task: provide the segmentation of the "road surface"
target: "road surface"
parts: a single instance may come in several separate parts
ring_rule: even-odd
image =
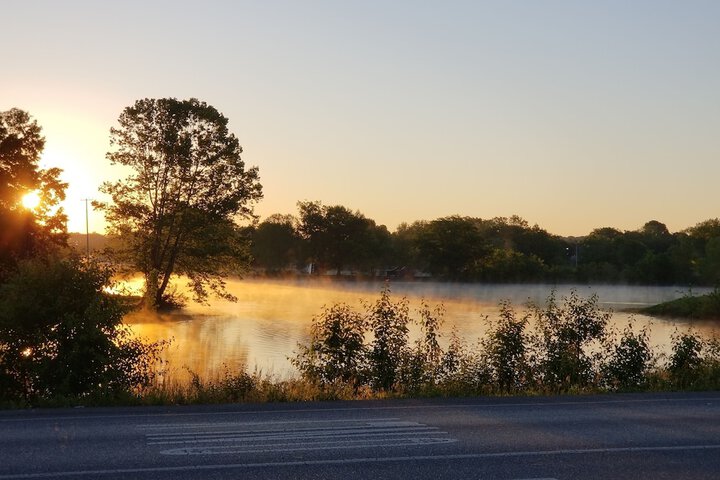
[[[488,398],[214,406],[43,410],[0,412],[0,479],[271,479],[282,478],[317,479],[494,479],[498,480],[535,479],[720,479],[720,392],[693,394],[655,394],[522,398]]]

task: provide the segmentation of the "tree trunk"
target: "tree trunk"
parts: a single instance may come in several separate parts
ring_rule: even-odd
[[[157,269],[153,269],[145,275],[146,282],[143,303],[143,307],[148,310],[157,310],[160,304],[157,297],[158,291],[158,287],[159,273]]]

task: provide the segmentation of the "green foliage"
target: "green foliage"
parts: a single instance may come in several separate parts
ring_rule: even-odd
[[[385,226],[379,226],[359,212],[354,212],[342,206],[326,206],[318,202],[306,202],[298,202],[300,216],[298,230],[305,243],[305,257],[307,261],[318,264],[323,269],[333,269],[338,276],[343,269],[361,268],[370,271],[385,265],[385,255],[390,244],[390,235]]]
[[[442,305],[431,307],[425,300],[421,300],[421,304],[417,311],[418,317],[416,321],[420,329],[420,336],[416,341],[414,346],[409,346],[404,349],[398,370],[395,385],[396,390],[400,389],[406,392],[418,392],[434,388],[439,381],[443,373],[443,351],[439,342],[441,336],[440,329],[443,323],[444,309]]]
[[[607,347],[610,354],[608,359],[602,368],[605,386],[612,390],[628,390],[640,388],[646,383],[653,359],[653,353],[649,343],[649,335],[647,330],[643,329],[635,334],[631,325],[627,325],[618,343],[612,344]]]
[[[643,309],[642,312],[651,315],[691,319],[720,319],[720,291],[717,287],[713,291],[707,294],[695,296],[691,292],[678,299],[666,302]]]
[[[381,292],[380,297],[375,303],[367,306],[368,314],[368,325],[373,335],[373,340],[370,346],[368,357],[369,368],[373,387],[377,389],[390,390],[395,383],[403,358],[407,358],[408,338],[408,325],[410,321],[408,300],[404,298],[395,303],[390,299],[390,287],[386,285]]]
[[[309,345],[299,345],[299,351],[291,361],[305,379],[326,387],[347,384],[356,389],[368,387],[376,391],[410,392],[428,388],[437,383],[450,369],[455,370],[458,366],[449,367],[450,360],[441,348],[439,341],[443,312],[442,306],[432,308],[423,301],[418,311],[418,322],[422,335],[413,346],[409,344],[408,334],[411,321],[408,300],[403,298],[394,302],[390,296],[390,288],[386,285],[375,302],[366,305],[363,313],[355,311],[345,304],[339,304],[324,309],[312,322]]]
[[[188,278],[195,300],[203,302],[210,292],[229,299],[222,279],[229,274],[240,272],[249,259],[247,243],[235,222],[237,218],[252,216],[253,204],[262,197],[257,168],[246,168],[240,157],[242,150],[237,139],[227,128],[228,120],[213,107],[194,99],[181,101],[172,98],[139,100],[119,116],[119,127],[111,129],[111,150],[107,155],[111,163],[128,167],[132,173],[124,180],[104,183],[101,190],[111,197],[111,202],[93,204],[105,212],[110,234],[121,240],[122,247],[114,250],[115,258],[130,268],[144,273],[146,282],[145,302],[149,308],[159,308],[165,303],[167,289],[172,275],[183,275]]]
[[[297,263],[300,259],[301,239],[297,230],[296,219],[290,215],[271,215],[252,230],[252,253],[254,264],[265,269],[267,273],[274,274],[281,272],[285,268]]]
[[[702,352],[704,344],[703,340],[696,334],[692,333],[677,333],[673,336],[672,343],[672,354],[669,361],[668,370],[672,384],[677,388],[682,389],[692,388],[698,382],[701,377],[703,363]]]
[[[489,373],[497,387],[503,391],[517,391],[527,387],[533,383],[528,350],[528,338],[525,331],[530,317],[528,313],[519,319],[509,302],[501,302],[498,322],[492,323],[482,343],[483,350]]]
[[[123,309],[117,300],[102,291],[110,284],[111,270],[91,262],[73,258],[45,257],[21,262],[16,273],[0,286],[0,388],[0,400],[33,403],[53,397],[80,397],[112,395],[142,387],[148,384],[155,374],[157,356],[163,344],[148,344],[132,337],[128,329],[122,323]]]
[[[364,343],[367,323],[365,318],[360,314],[351,310],[347,304],[337,304],[323,310],[320,315],[313,318],[311,329],[311,340],[309,345],[299,345],[300,353],[291,361],[306,378],[322,384],[329,384],[338,381],[359,385],[362,381],[364,374],[367,349]]]
[[[375,275],[385,269],[388,276],[428,275],[441,280],[481,282],[589,282],[667,285],[696,284],[715,286],[720,279],[720,232],[717,219],[705,221],[683,232],[670,233],[665,225],[655,220],[649,221],[637,230],[623,231],[608,227],[596,229],[584,237],[563,239],[516,216],[487,219],[454,215],[433,220],[400,224],[392,234],[361,213],[341,206],[325,206],[318,202],[299,202],[299,219],[290,217],[283,220],[284,228],[263,226],[268,232],[254,231],[257,266],[271,273],[294,258],[301,263],[315,263],[316,273],[350,271],[355,275]],[[289,247],[295,234],[298,247]]]
[[[562,305],[558,303],[554,293],[550,295],[545,305],[534,308],[539,331],[539,342],[541,346],[541,352],[538,357],[543,383],[548,387],[564,390],[574,386],[584,387],[592,382],[594,375],[594,360],[588,350],[592,343],[602,341],[605,337],[605,329],[612,314],[599,309],[597,295],[592,295],[587,298],[582,298],[573,290],[568,297],[563,299]]]

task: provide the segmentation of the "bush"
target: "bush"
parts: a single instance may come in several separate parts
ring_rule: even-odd
[[[494,385],[502,391],[507,392],[517,391],[528,386],[532,383],[532,372],[527,358],[528,340],[525,330],[529,320],[529,313],[518,319],[514,310],[509,302],[501,302],[499,320],[490,324],[490,329],[481,343]]]
[[[673,388],[686,389],[694,387],[696,383],[700,380],[703,363],[701,353],[703,349],[703,340],[697,334],[691,333],[687,333],[677,334],[677,332],[673,335],[672,342],[672,353],[668,367],[668,371]]]
[[[391,390],[395,384],[397,375],[403,359],[408,357],[408,325],[410,321],[408,301],[404,298],[395,303],[390,299],[390,288],[386,285],[381,292],[380,297],[375,303],[367,306],[368,314],[368,324],[374,338],[370,346],[368,360],[372,386],[378,390]]]
[[[469,346],[452,329],[446,349],[440,347],[443,307],[432,309],[423,301],[417,313],[420,335],[414,345],[408,345],[409,308],[407,300],[392,301],[386,286],[376,302],[367,306],[364,315],[343,304],[324,309],[322,314],[314,319],[310,345],[302,346],[293,363],[316,391],[315,398],[347,398],[349,391],[376,398],[388,395],[415,396],[585,392],[649,389],[720,389],[720,339],[705,340],[693,334],[675,335],[673,342],[673,354],[666,368],[657,368],[646,327],[636,333],[629,324],[619,336],[606,330],[612,313],[600,310],[596,294],[582,299],[575,291],[558,301],[552,293],[544,306],[532,306],[520,315],[509,302],[500,303],[500,313],[478,345]]]
[[[300,351],[291,362],[301,373],[306,379],[323,384],[327,384],[339,381],[360,384],[364,375],[367,348],[364,343],[366,328],[366,320],[359,313],[352,311],[347,304],[338,304],[328,308],[324,308],[321,314],[313,318],[311,329],[311,339],[309,345],[299,345]]]
[[[545,388],[564,391],[572,387],[587,387],[593,382],[596,363],[590,353],[590,346],[605,339],[607,323],[613,314],[600,310],[596,294],[583,299],[573,290],[568,297],[563,299],[563,304],[559,305],[553,292],[548,299],[544,307],[534,307],[539,331],[539,368]]]
[[[646,328],[635,334],[630,324],[625,329],[619,343],[607,346],[611,353],[607,362],[603,367],[604,386],[612,390],[624,390],[641,388],[647,381],[649,371],[652,365],[653,353],[649,343],[649,337]]]
[[[432,308],[422,299],[421,304],[417,312],[419,316],[417,323],[420,328],[421,335],[412,348],[406,348],[401,360],[396,384],[396,388],[404,392],[415,393],[434,389],[441,375],[443,351],[438,341],[441,337],[440,330],[443,322],[444,310],[442,305]]]
[[[0,286],[0,400],[30,404],[55,397],[82,397],[115,395],[148,385],[155,373],[155,366],[162,343],[148,344],[132,337],[128,328],[122,324],[123,309],[116,298],[103,292],[110,285],[111,271],[95,263],[74,258],[47,257],[29,260],[18,264],[17,272]]]

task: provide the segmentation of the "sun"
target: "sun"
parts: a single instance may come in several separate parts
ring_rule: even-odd
[[[37,191],[31,191],[23,196],[21,202],[24,207],[29,210],[34,210],[40,205],[41,199]]]

